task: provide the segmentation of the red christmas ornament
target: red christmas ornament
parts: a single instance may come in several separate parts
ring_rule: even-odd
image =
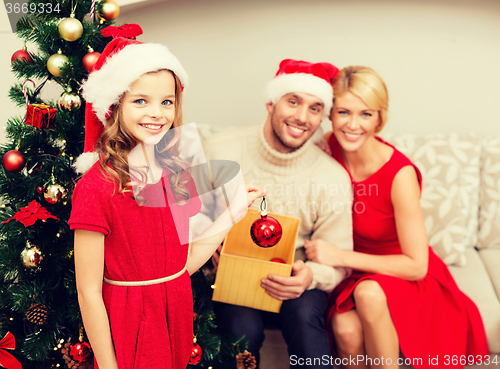
[[[26,45],[25,47],[24,45],[22,49],[17,51],[12,55],[11,60],[11,62],[12,66],[15,60],[16,60],[20,62],[31,63],[32,61],[32,59],[30,55],[27,51]]]
[[[250,232],[251,237],[254,243],[261,247],[267,248],[275,246],[280,240],[282,236],[282,228],[280,223],[274,218],[270,216],[267,216],[265,197],[264,197],[261,204],[261,218],[255,220],[252,225]]]
[[[34,127],[39,128],[52,128],[54,125],[57,109],[43,103],[37,104],[28,105],[27,108],[25,123]]]
[[[41,186],[37,187],[37,190],[36,190],[38,194],[40,194],[44,193],[44,188]]]
[[[26,162],[24,156],[20,151],[16,150],[11,150],[6,153],[3,158],[3,164],[6,170],[10,172],[17,172],[21,171],[24,167]]]
[[[35,88],[35,83],[31,79],[27,79],[23,84],[23,92],[25,99],[27,107],[27,111],[25,120],[25,124],[33,126],[37,128],[51,128],[53,127],[57,109],[51,107],[43,103],[39,104],[29,104],[29,98],[26,83],[31,82]]]
[[[95,52],[91,47],[87,48],[89,49],[88,53],[83,57],[82,62],[83,65],[86,70],[90,73],[98,59],[101,54],[99,52]]]
[[[81,363],[82,362],[86,361],[90,356],[92,352],[90,345],[86,342],[77,342],[76,344],[72,345],[71,346],[70,351],[70,355],[74,361]]]
[[[279,263],[285,264],[285,261],[283,259],[279,258],[274,258],[269,261]]]
[[[193,346],[191,354],[189,361],[189,364],[194,365],[195,365],[201,362],[202,354],[202,350],[200,346],[196,343],[196,338],[194,338],[193,342]]]

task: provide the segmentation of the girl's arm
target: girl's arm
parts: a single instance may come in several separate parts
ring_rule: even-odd
[[[204,265],[208,259],[212,257],[212,256],[229,232],[231,228],[226,227],[227,221],[229,218],[228,209],[224,213],[219,216],[208,230],[198,236],[191,244],[191,250],[188,258],[187,269],[190,275],[197,271],[200,267]],[[248,208],[256,199],[265,195],[265,191],[259,187],[258,186],[246,186],[247,200],[246,204]],[[238,215],[234,213],[232,214],[237,222],[243,218],[244,214]],[[233,207],[233,210],[237,212],[238,205]],[[216,234],[214,230],[220,230]],[[206,234],[213,234],[207,237]]]
[[[75,261],[76,281],[78,293],[78,298],[85,329],[100,369],[118,369],[115,353],[111,336],[108,316],[104,304],[102,296],[102,289],[104,266],[104,236],[102,233],[79,229],[75,230],[74,257]]]
[[[419,200],[420,192],[416,172],[412,166],[406,166],[399,171],[394,179],[391,191],[391,198],[393,205],[397,232],[402,251],[401,255],[372,255],[358,252],[346,251],[335,248],[322,240],[306,241],[305,247],[307,256],[310,260],[329,265],[345,267],[366,272],[389,275],[408,280],[419,280],[424,278],[427,273],[428,261],[428,245],[423,215]]]

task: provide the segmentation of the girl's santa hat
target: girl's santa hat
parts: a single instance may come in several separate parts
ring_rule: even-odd
[[[126,91],[130,90],[130,86],[144,74],[164,69],[172,71],[179,79],[183,90],[187,86],[188,76],[177,58],[163,45],[151,43],[144,43],[128,38],[116,37],[104,49],[88,78],[82,85],[82,95],[86,101],[85,122],[85,136],[84,153],[79,156],[73,166],[77,173],[85,173],[98,159],[96,148],[98,141],[103,132],[106,125],[106,120],[110,117],[112,106],[118,104],[121,97]]]
[[[276,104],[285,94],[296,92],[303,92],[320,98],[324,103],[323,117],[329,117],[333,104],[333,94],[332,81],[340,69],[329,63],[313,63],[290,59],[285,59],[280,64],[279,69],[274,78],[268,85],[267,94],[267,101]]]

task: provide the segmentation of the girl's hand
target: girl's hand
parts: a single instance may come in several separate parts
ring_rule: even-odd
[[[245,188],[247,192],[247,204],[249,208],[257,198],[265,196],[267,193],[265,190],[257,186],[250,185],[246,185]]]
[[[266,195],[266,191],[257,186],[249,185],[244,186],[241,184],[238,188],[230,204],[230,209],[232,214],[232,218],[234,221],[233,225],[241,220],[247,214],[247,210],[253,203],[257,198],[261,197]]]
[[[338,267],[342,266],[342,251],[336,247],[321,239],[311,240],[313,241],[305,240],[304,245],[306,255],[308,259],[314,262],[327,265],[334,267]]]

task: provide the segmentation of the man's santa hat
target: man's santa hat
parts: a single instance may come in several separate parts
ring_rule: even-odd
[[[333,89],[331,83],[334,78],[340,69],[329,63],[312,63],[304,61],[289,59],[285,59],[280,64],[279,69],[274,78],[268,85],[267,92],[267,101],[275,104],[285,95],[289,93],[298,92],[306,93],[317,97],[322,100],[324,106],[323,117],[329,117],[333,104]]]
[[[106,120],[110,117],[112,106],[118,104],[121,97],[126,91],[130,90],[130,86],[144,74],[164,69],[170,70],[179,78],[183,91],[188,82],[187,74],[178,60],[164,45],[149,43],[143,43],[132,39],[121,37],[115,37],[104,49],[88,78],[82,85],[82,95],[86,101],[85,122],[85,136],[84,153],[79,156],[73,166],[77,173],[85,173],[98,159],[96,148],[98,141],[103,132],[106,125]]]

